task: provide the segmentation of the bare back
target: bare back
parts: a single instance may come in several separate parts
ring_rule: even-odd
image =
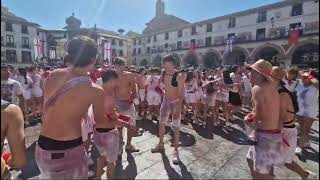
[[[77,85],[65,93],[58,97],[58,99],[52,106],[48,108],[47,112],[44,114],[42,127],[41,134],[49,138],[62,141],[72,140],[81,137],[81,122],[82,118],[87,112],[91,104],[93,104],[93,109],[96,121],[102,118],[96,118],[96,115],[101,117],[101,113],[103,113],[103,110],[99,110],[97,104],[103,104],[103,99],[99,103],[99,95],[103,97],[103,89],[97,85],[89,85],[81,84]],[[59,69],[52,72],[50,76],[46,81],[44,85],[44,104],[48,98],[54,95],[58,89],[62,87],[67,81],[75,77],[68,69]]]
[[[255,85],[252,90],[252,95],[253,111],[255,114],[255,120],[257,124],[257,128],[259,129],[268,130],[272,130],[279,129],[280,127],[279,119],[280,111],[280,99],[279,94],[274,86],[270,83],[265,83],[261,86]]]
[[[284,123],[288,122],[290,123],[286,125],[292,125],[294,124],[294,120],[295,116],[294,113],[294,109],[292,101],[289,94],[287,93],[280,93],[280,125],[282,125]]]

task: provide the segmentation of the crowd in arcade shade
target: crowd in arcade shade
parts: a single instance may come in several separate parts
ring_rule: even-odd
[[[47,67],[31,67],[17,68],[5,64],[1,64],[1,134],[2,152],[5,139],[9,142],[10,153],[2,154],[1,163],[1,178],[10,178],[10,170],[23,168],[27,162],[24,140],[25,136],[24,127],[31,126],[36,122],[41,122],[40,136],[36,143],[35,158],[42,178],[55,178],[80,179],[94,176],[100,179],[104,172],[104,166],[107,165],[107,177],[112,179],[117,160],[122,154],[124,148],[129,154],[141,151],[132,144],[132,139],[137,132],[136,120],[157,121],[159,129],[159,142],[151,149],[151,153],[165,152],[164,137],[166,125],[173,129],[173,163],[177,165],[181,163],[178,150],[181,121],[204,126],[208,128],[230,126],[237,112],[245,109],[249,112],[242,122],[245,126],[245,130],[250,147],[246,159],[253,178],[274,178],[273,166],[282,165],[296,172],[304,179],[314,178],[315,174],[300,167],[292,158],[296,155],[302,155],[303,149],[310,146],[309,135],[313,122],[318,118],[318,106],[319,94],[318,71],[313,69],[298,69],[292,66],[286,69],[274,66],[269,62],[262,59],[253,64],[207,69],[200,69],[191,67],[181,68],[175,66],[179,61],[176,56],[169,54],[162,58],[162,68],[128,66],[125,59],[118,57],[114,59],[112,65],[96,65],[97,46],[94,40],[85,36],[79,36],[71,39],[68,44],[64,67],[55,68]],[[88,156],[90,144],[97,147],[99,154],[96,171],[90,174],[89,167],[94,161]],[[301,132],[298,137],[296,122],[300,127]]]

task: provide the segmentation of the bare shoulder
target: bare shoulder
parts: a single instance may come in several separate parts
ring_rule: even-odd
[[[186,78],[186,73],[179,73],[177,76],[177,81],[180,82],[184,82]]]
[[[93,84],[91,87],[91,91],[92,90],[94,94],[99,96],[104,95],[104,91],[102,87],[94,83]]]
[[[6,107],[3,111],[4,115],[8,117],[7,119],[11,119],[8,121],[11,122],[17,123],[21,121],[22,123],[23,121],[23,116],[22,111],[20,107],[14,104],[10,104],[10,105]]]
[[[54,79],[62,77],[64,77],[68,72],[67,68],[62,68],[64,69],[56,69],[50,72],[50,74],[48,78],[47,79],[47,80]]]
[[[258,93],[262,91],[262,88],[259,86],[253,86],[252,89],[252,93],[254,94]]]
[[[126,71],[124,72],[124,76],[127,80],[131,81],[136,79],[136,75],[135,74],[131,72]]]

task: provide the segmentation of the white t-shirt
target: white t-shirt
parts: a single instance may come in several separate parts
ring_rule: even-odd
[[[319,94],[319,90],[315,87],[311,85],[307,87],[306,87],[301,83],[299,83],[296,89],[295,89],[297,93],[297,98],[299,106],[299,112],[297,113],[298,115],[316,119],[318,114],[319,107],[318,102]]]
[[[149,86],[148,87],[148,89],[146,90],[151,91],[155,91],[155,88],[159,85],[158,81],[159,83],[160,76],[155,75],[152,75],[148,76],[145,82],[145,85]]]
[[[291,92],[293,92],[297,86],[298,85],[298,81],[292,81],[291,80],[290,85],[288,81],[289,80],[283,79],[283,81],[285,84],[286,89],[290,91]]]
[[[16,80],[18,81],[23,89],[24,90],[31,90],[30,86],[31,88],[33,83],[33,82],[31,78],[27,76],[27,84],[25,84],[25,78],[22,76],[18,76]]]
[[[242,79],[245,90],[245,92],[251,92],[252,86],[252,84],[250,80],[247,76],[243,76]]]
[[[15,80],[9,78],[9,79],[5,81],[1,80],[1,99],[5,100],[6,101],[10,102],[17,105],[19,104],[18,96],[23,94],[23,90],[19,82]]]

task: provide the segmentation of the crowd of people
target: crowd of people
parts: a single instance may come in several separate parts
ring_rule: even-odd
[[[234,114],[244,108],[250,113],[245,117],[243,122],[250,131],[246,131],[250,145],[247,160],[253,178],[274,178],[273,166],[283,165],[296,172],[304,179],[312,178],[316,175],[300,167],[293,159],[295,154],[302,155],[303,149],[310,146],[309,135],[313,123],[318,117],[319,92],[318,75],[315,70],[304,70],[293,68],[284,69],[273,65],[266,60],[259,60],[252,65],[246,63],[242,66],[234,66],[200,70],[194,67],[182,68],[176,67],[178,59],[172,55],[165,56],[162,60],[162,69],[154,67],[143,67],[127,66],[125,59],[119,57],[115,58],[112,65],[97,65],[96,59],[97,51],[97,46],[94,40],[85,36],[79,36],[72,39],[68,44],[64,67],[54,69],[33,67],[16,69],[5,64],[1,65],[1,149],[6,138],[10,146],[11,160],[1,159],[1,177],[6,179],[10,175],[9,170],[23,167],[26,163],[26,155],[24,141],[24,131],[23,127],[28,125],[35,119],[41,119],[41,130],[39,138],[36,144],[35,157],[42,178],[68,178],[73,179],[86,178],[95,174],[95,178],[101,178],[105,164],[107,165],[107,177],[112,179],[117,159],[122,156],[123,148],[129,153],[141,151],[132,144],[132,139],[137,132],[136,120],[154,120],[159,122],[159,143],[151,149],[152,153],[164,152],[164,138],[166,125],[173,129],[174,139],[173,145],[174,149],[173,164],[181,164],[178,152],[181,121],[186,121],[211,128],[215,126],[230,126],[235,119]],[[89,148],[91,144],[95,145],[99,153],[96,172],[90,174],[88,168],[93,162],[89,155]],[[299,139],[295,122],[299,122],[301,132]],[[126,146],[122,133],[127,133]]]

